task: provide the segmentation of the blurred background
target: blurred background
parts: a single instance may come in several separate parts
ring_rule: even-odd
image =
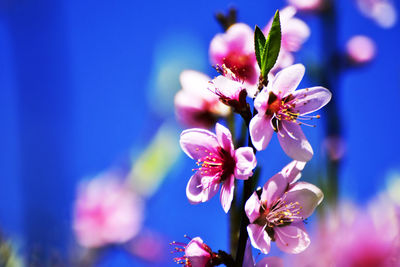
[[[238,20],[253,27],[257,25],[264,27],[277,9],[287,5],[287,1],[154,1],[0,0],[0,169],[0,231],[12,244],[18,256],[35,266],[70,266],[72,257],[86,257],[76,239],[73,229],[74,208],[80,182],[109,171],[127,176],[131,185],[142,200],[141,223],[140,234],[127,246],[108,246],[95,261],[97,266],[175,266],[169,241],[185,241],[184,235],[201,236],[212,248],[228,250],[228,222],[217,197],[207,203],[194,206],[187,201],[185,189],[194,164],[179,148],[179,134],[184,127],[176,122],[174,112],[174,95],[180,89],[179,74],[183,69],[194,69],[214,77],[216,73],[209,63],[208,50],[211,39],[223,30],[214,17],[216,12],[226,12],[232,5],[238,9]],[[339,184],[339,198],[363,205],[400,179],[399,103],[400,95],[400,28],[399,23],[379,23],[361,12],[355,1],[336,0],[337,46],[344,54],[347,41],[355,35],[367,35],[375,44],[375,57],[368,64],[343,70],[336,81],[338,93],[333,95],[337,104],[341,125]],[[309,12],[297,15],[309,25],[312,34],[294,60],[306,65],[306,74],[313,74],[326,55],[322,41],[324,29],[319,18]],[[326,156],[325,122],[320,119],[316,128],[304,129],[315,152],[303,175],[305,180],[316,182],[325,170],[322,162]],[[274,137],[268,150],[260,153],[264,181],[291,161],[282,150]],[[318,85],[311,75],[301,82],[300,88]],[[146,250],[135,247],[136,242],[144,242]],[[397,1],[393,8],[400,8]]]

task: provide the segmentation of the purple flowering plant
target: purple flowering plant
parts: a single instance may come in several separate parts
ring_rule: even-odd
[[[264,254],[269,254],[272,242],[284,253],[296,254],[305,250],[311,242],[304,225],[304,220],[310,216],[323,199],[323,193],[317,186],[299,180],[306,163],[313,157],[313,151],[300,126],[312,126],[308,121],[319,118],[319,115],[308,115],[326,105],[332,99],[329,89],[319,86],[296,90],[305,73],[305,67],[301,64],[282,64],[283,59],[288,53],[288,42],[297,51],[309,34],[303,34],[302,38],[292,37],[288,32],[308,32],[307,26],[300,19],[292,19],[294,13],[287,15],[288,10],[284,10],[282,21],[278,10],[263,32],[257,25],[254,31],[248,26],[242,23],[234,23],[231,15],[219,19],[227,32],[215,36],[210,45],[210,60],[220,75],[208,81],[207,85],[196,83],[199,79],[185,79],[184,88],[197,87],[198,92],[185,99],[182,103],[176,98],[176,116],[192,122],[186,126],[199,125],[209,126],[204,128],[190,128],[183,131],[180,137],[180,146],[187,155],[197,162],[186,188],[186,193],[189,203],[196,204],[206,202],[219,192],[222,208],[231,218],[231,253],[220,251],[214,251],[199,237],[190,240],[188,244],[173,242],[177,246],[176,251],[185,254],[181,257],[176,257],[175,261],[186,266],[198,267],[213,266],[223,264],[227,266],[282,266],[282,261],[274,257],[267,257],[255,262],[252,255],[251,246]],[[257,170],[264,162],[257,159],[256,152],[267,148],[274,132],[276,133],[283,150],[293,161],[268,180],[260,176]],[[196,105],[197,114],[184,111],[183,106],[190,107],[190,103],[199,103],[198,97],[210,94],[228,109],[225,116],[215,116],[206,124],[200,122],[201,106]],[[235,114],[239,114],[246,129],[246,137],[234,135]],[[243,192],[234,189],[239,183],[243,183]],[[208,114],[211,106],[205,106],[203,112]],[[263,187],[256,190],[256,184],[264,183]],[[225,120],[227,127],[220,123],[221,118]],[[231,213],[239,214],[239,219],[235,218]],[[215,133],[209,129],[215,127]]]

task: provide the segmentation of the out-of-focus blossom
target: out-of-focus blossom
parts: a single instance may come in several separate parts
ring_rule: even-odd
[[[295,7],[296,9],[306,11],[312,11],[321,9],[323,4],[324,4],[324,0],[287,0],[288,4],[289,4]]]
[[[357,4],[359,9],[365,16],[370,18],[374,20],[378,25],[384,28],[390,28],[394,26],[397,20],[397,13],[393,1],[389,0],[357,0]]]
[[[357,64],[363,64],[368,62],[372,60],[375,56],[375,45],[373,41],[373,40],[366,36],[358,35],[353,37],[347,42],[346,47],[348,57],[352,63]]]
[[[277,60],[272,71],[274,73],[278,70],[289,66],[294,63],[294,57],[292,52],[296,52],[300,49],[302,45],[308,38],[310,34],[310,30],[306,23],[299,19],[294,17],[296,10],[293,6],[289,6],[284,8],[280,11],[281,33],[281,47],[279,55]],[[268,36],[272,23],[272,18],[265,28],[264,33]]]
[[[248,240],[246,244],[245,254],[244,256],[243,267],[283,267],[283,260],[277,257],[266,257],[262,259],[256,263],[253,257],[252,253],[252,249],[250,240]]]
[[[259,68],[256,60],[254,46],[254,31],[247,25],[242,23],[238,23],[231,26],[226,32],[227,33],[218,34],[212,39],[209,50],[210,60],[212,64],[221,66],[224,65],[234,73],[237,78],[249,85],[254,85],[258,82],[259,74]]]
[[[166,249],[165,244],[167,244],[164,238],[160,234],[150,230],[146,229],[147,230],[141,230],[139,234],[132,240],[128,246],[129,251],[134,255],[143,259],[150,262],[162,262],[166,257],[165,253]]]
[[[346,152],[346,145],[345,141],[342,137],[338,136],[329,136],[327,137],[326,137],[323,143],[323,147],[326,151],[326,152],[330,159],[335,161],[340,159],[343,158]]]
[[[217,123],[216,126],[216,134],[203,129],[189,129],[182,132],[180,140],[180,144],[183,151],[191,158],[196,160],[199,167],[196,172],[190,179],[187,186],[186,191],[187,196],[190,202],[194,204],[207,201],[217,193],[221,184],[222,184],[220,199],[224,211],[227,212],[230,208],[233,197],[234,189],[234,178],[246,180],[253,175],[252,171],[256,165],[256,159],[253,150],[249,147],[242,147],[235,150],[232,141],[232,137],[230,131],[225,127]]]
[[[304,66],[300,64],[296,64],[282,70],[274,78],[261,92],[255,99],[254,105],[258,112],[258,114],[252,118],[249,128],[252,141],[257,150],[262,150],[266,148],[269,143],[274,131],[278,133],[278,139],[285,153],[290,157],[296,160],[303,161],[308,161],[312,158],[313,152],[312,148],[302,131],[300,125],[310,125],[304,122],[320,116],[309,116],[308,114],[319,109],[328,103],[331,98],[331,94],[326,88],[320,87],[313,87],[294,91],[299,84],[304,74],[305,70]]]
[[[186,126],[191,127],[209,128],[216,123],[219,117],[226,116],[229,112],[229,108],[220,102],[218,97],[212,92],[208,88],[211,78],[206,75],[196,71],[190,70],[186,70],[181,73],[180,80],[183,89],[177,93],[175,97],[175,111],[177,119]]]
[[[210,247],[204,243],[200,237],[195,237],[187,244],[176,242],[175,241],[170,244],[179,246],[175,248],[175,252],[184,252],[184,256],[175,258],[173,260],[179,264],[183,264],[186,267],[204,267],[213,266],[211,264],[212,260],[216,258],[217,254],[213,253]]]
[[[275,241],[278,247],[284,252],[296,254],[305,250],[310,245],[310,239],[305,229],[303,221],[312,214],[316,206],[320,204],[323,198],[323,194],[321,190],[314,185],[304,182],[297,182],[289,184],[292,179],[288,179],[280,172],[269,179],[263,188],[260,197],[255,191],[245,204],[245,210],[250,223],[247,229],[252,245],[266,255],[270,251],[271,241]],[[290,166],[295,167],[296,163]]]
[[[143,214],[143,201],[136,195],[124,184],[112,174],[109,173],[98,177],[90,181],[84,182],[80,185],[76,202],[75,207],[73,227],[79,244],[85,247],[93,248],[115,243],[123,243],[134,237],[140,231]]]
[[[388,203],[378,202],[373,214],[360,209],[351,204],[341,205],[337,210],[329,212],[318,224],[318,228],[314,231],[313,242],[309,248],[303,253],[290,258],[292,261],[290,266],[301,267],[317,267],[321,266],[344,267],[356,267],[360,266],[367,267],[395,267],[400,266],[400,242],[398,217],[394,216],[390,211]]]

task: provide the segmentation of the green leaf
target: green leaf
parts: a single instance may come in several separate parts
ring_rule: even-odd
[[[257,26],[255,28],[254,42],[255,44],[255,51],[257,62],[261,70],[263,54],[264,48],[266,41],[266,39],[261,29]]]
[[[265,43],[261,58],[261,73],[263,77],[267,77],[268,74],[275,64],[279,54],[281,45],[281,30],[279,14],[279,10],[277,10],[274,17],[267,39]]]

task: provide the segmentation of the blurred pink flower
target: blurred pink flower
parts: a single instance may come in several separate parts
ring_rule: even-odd
[[[182,264],[186,267],[204,267],[213,266],[209,263],[211,263],[212,259],[216,257],[216,254],[212,252],[211,248],[203,242],[203,240],[199,237],[195,237],[187,244],[175,242],[172,243],[172,245],[180,246],[175,248],[175,252],[184,252],[184,256],[175,258],[174,259],[178,264]]]
[[[253,85],[257,84],[259,76],[259,68],[256,60],[254,46],[254,31],[247,25],[242,23],[238,23],[231,26],[226,32],[227,33],[218,34],[212,39],[209,50],[210,60],[212,64],[221,66],[224,65],[234,73],[237,78],[249,85]]]
[[[326,105],[331,100],[331,94],[326,88],[320,87],[312,87],[295,91],[303,77],[305,70],[304,66],[300,64],[296,64],[282,70],[274,78],[258,95],[255,100],[254,105],[258,112],[250,121],[249,130],[254,147],[258,150],[264,150],[270,142],[272,135],[274,131],[278,133],[278,138],[284,152],[291,158],[301,161],[308,161],[312,158],[313,152],[312,148],[303,133],[300,124],[309,125],[301,121],[319,118],[319,116],[309,116],[308,114],[317,110]]]
[[[143,214],[143,201],[119,180],[111,174],[105,174],[90,181],[84,182],[80,185],[77,198],[75,205],[73,227],[79,244],[85,247],[93,248],[115,243],[123,243],[134,237],[140,231]]]
[[[191,127],[209,128],[215,124],[219,117],[226,116],[229,112],[229,108],[219,102],[219,98],[212,92],[208,88],[211,78],[206,75],[196,71],[190,70],[186,70],[181,73],[180,78],[182,89],[175,95],[175,111],[177,119],[186,126]]]
[[[334,211],[330,210],[326,216],[319,221],[313,236],[313,244],[302,254],[290,257],[290,266],[301,267],[317,267],[321,266],[344,267],[395,267],[400,266],[400,242],[398,218],[388,217],[388,208],[383,208],[380,204],[378,220],[375,222],[371,214],[352,205],[342,205]]]
[[[139,257],[147,261],[156,263],[157,262],[163,262],[166,257],[165,252],[167,248],[165,246],[167,243],[164,237],[159,233],[152,231],[148,229],[142,229],[138,235],[129,243],[127,247],[134,256]]]
[[[246,248],[244,257],[243,266],[244,267],[284,267],[282,259],[281,259],[277,257],[266,257],[255,263],[255,261],[252,254],[252,249],[250,240],[248,240],[246,244]]]
[[[326,151],[327,154],[331,160],[338,160],[344,157],[347,147],[346,149],[346,144],[344,139],[339,136],[327,136],[324,141],[323,143],[323,147]]]
[[[221,184],[222,184],[220,199],[224,211],[227,212],[230,208],[233,197],[234,189],[234,178],[246,180],[251,176],[256,165],[256,159],[253,150],[249,147],[242,147],[235,150],[232,141],[232,137],[230,131],[225,127],[217,123],[216,126],[216,134],[203,129],[189,129],[182,132],[180,140],[180,144],[183,151],[191,158],[197,160],[197,165],[200,166],[195,174],[189,180],[186,190],[187,197],[192,204],[196,204],[207,201],[217,193]]]
[[[375,44],[372,39],[368,37],[360,35],[358,35],[353,37],[347,42],[346,47],[348,57],[351,61],[353,63],[357,64],[361,64],[366,63],[372,60],[375,56]]]
[[[292,173],[297,177],[294,172],[286,169],[270,178],[264,186],[260,198],[256,191],[248,200],[245,205],[245,210],[250,223],[247,229],[252,245],[263,253],[268,254],[270,250],[270,246],[271,241],[275,241],[278,247],[284,252],[296,254],[305,250],[310,245],[310,239],[305,229],[303,221],[312,214],[316,206],[320,204],[323,198],[323,193],[319,188],[311,184],[304,182],[289,183],[293,181],[292,177],[288,179],[285,173]],[[291,168],[296,168],[296,164],[291,164]]]
[[[324,2],[324,0],[287,0],[288,3],[293,6],[297,9],[299,10],[310,11],[317,10],[321,9]]]
[[[310,30],[306,23],[299,19],[294,17],[296,10],[293,6],[289,6],[284,8],[280,12],[281,32],[282,36],[281,43],[281,49],[276,63],[272,71],[274,73],[278,70],[289,66],[294,63],[294,57],[292,52],[296,52],[300,49],[302,45],[308,38],[310,34]],[[264,33],[268,35],[270,28],[272,24],[272,18],[265,28]]]
[[[384,28],[390,28],[394,26],[397,20],[397,13],[392,0],[357,0],[357,4],[359,9],[365,16],[370,18],[374,20],[378,25]]]

